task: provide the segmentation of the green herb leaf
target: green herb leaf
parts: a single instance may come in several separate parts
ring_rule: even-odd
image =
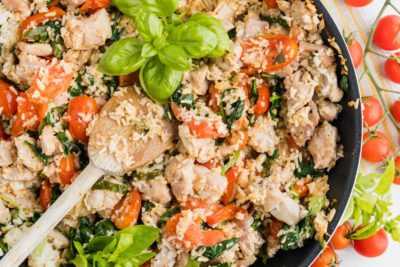
[[[98,67],[98,71],[108,75],[114,76],[123,75],[129,74],[139,69],[147,60],[141,56],[142,48],[144,44],[142,40],[136,39],[138,38],[129,37],[116,42],[108,48],[106,52],[101,59]]]
[[[200,267],[200,262],[195,259],[194,259],[190,257],[189,258],[185,267]]]
[[[341,78],[340,83],[340,88],[344,90],[344,91],[348,91],[349,90],[348,77],[347,75],[343,75]]]
[[[235,151],[232,157],[221,169],[221,175],[225,175],[227,171],[235,165],[239,159],[240,153],[240,151]]]
[[[280,15],[279,17],[265,16],[260,16],[262,20],[264,20],[271,24],[278,24],[285,28],[289,28],[289,26],[286,20]]]
[[[142,200],[142,212],[145,212],[150,210],[155,207],[155,204],[148,200]]]
[[[214,50],[218,43],[218,40],[216,36],[212,31],[201,25],[197,23],[193,22],[188,22],[183,24],[182,24],[173,29],[168,37],[170,44],[176,45],[184,49],[190,58],[200,58],[204,57],[208,55]]]
[[[142,49],[141,56],[144,58],[149,58],[154,56],[157,55],[158,52],[157,51],[154,47],[154,46],[148,43],[147,43],[145,44],[144,44]]]
[[[302,161],[303,162],[299,162],[299,166],[296,168],[295,173],[294,173],[296,177],[303,178],[307,177],[309,175],[314,178],[318,177],[323,176],[324,173],[321,171],[314,169],[314,164],[311,162],[307,163]]]
[[[254,98],[254,101],[257,102],[258,100],[259,95],[258,92],[257,83],[257,79],[253,79],[252,81],[252,85],[251,92]]]
[[[232,248],[240,240],[237,238],[232,238],[220,242],[215,244],[215,245],[209,247],[199,246],[198,249],[199,251],[203,251],[203,256],[206,257],[211,260],[216,258],[222,255],[223,252]]]
[[[110,191],[124,194],[128,192],[130,190],[130,186],[126,184],[120,184],[111,182],[107,180],[99,180],[94,184],[93,189],[102,190],[106,190]]]
[[[136,18],[135,17],[139,12],[143,10],[145,5],[144,6],[143,0],[112,0],[112,4],[116,6],[121,12],[128,16],[132,18]]]
[[[181,81],[182,71],[175,70],[172,68],[163,64],[157,57],[153,57],[141,68],[140,73],[140,78],[141,84],[144,90],[150,98],[157,102],[161,104],[166,103],[171,96],[179,85]]]
[[[218,37],[218,42],[215,48],[212,52],[207,55],[210,57],[218,57],[222,56],[227,52],[231,50],[231,42],[227,33],[221,21],[209,15],[202,13],[196,13],[190,17],[188,21],[192,21],[197,23],[205,27],[214,33]]]
[[[390,189],[393,182],[393,176],[394,178],[396,168],[395,167],[394,158],[392,158],[389,162],[387,167],[382,176],[376,188],[375,189],[375,193],[382,195],[386,194]]]
[[[285,62],[285,60],[286,60],[284,55],[282,51],[279,51],[275,59],[274,60],[273,64],[276,65],[274,64],[279,64]]]
[[[325,203],[326,199],[326,197],[322,195],[323,196],[313,196],[309,197],[308,202],[308,209],[311,215],[317,215],[322,209]]]
[[[109,236],[113,235],[116,231],[117,230],[112,221],[110,220],[112,219],[103,219],[95,224],[93,231],[94,235],[97,236]]]
[[[27,141],[26,141],[23,143],[31,148],[31,149],[34,153],[39,159],[43,164],[47,166],[49,162],[50,157],[43,153],[42,152],[41,148],[40,148],[37,146],[32,144]]]
[[[187,57],[186,53],[184,49],[178,46],[174,45],[168,45],[159,51],[158,56],[161,62],[166,65],[174,69],[179,70],[189,70],[190,68],[190,64]]]
[[[362,195],[358,197],[354,197],[355,201],[355,202],[363,211],[368,213],[372,213],[376,204],[377,200],[377,198],[375,195],[369,194],[362,194]]]
[[[340,225],[344,223],[351,218],[352,215],[354,211],[354,207],[355,205],[353,196],[351,196],[349,201],[347,205],[344,213],[343,214],[339,224],[341,224]]]
[[[263,167],[264,177],[269,177],[271,174],[270,170],[271,170],[272,165],[278,157],[279,155],[279,149],[276,148],[274,151],[272,156],[267,156],[266,160],[263,163]]]
[[[194,99],[193,95],[189,94],[184,94],[182,93],[183,87],[182,83],[173,94],[171,97],[172,101],[174,102],[181,107],[183,107],[189,109],[193,109],[195,108],[194,104]]]
[[[363,227],[354,233],[350,235],[351,240],[352,239],[359,240],[365,239],[373,235],[380,230],[380,227],[378,223],[376,222]]]
[[[163,34],[164,27],[162,22],[157,16],[152,13],[151,13],[143,11],[139,12],[135,18],[135,24],[137,29],[141,36],[146,42],[150,42],[154,39],[156,38],[160,38]]]
[[[160,17],[168,17],[172,16],[175,11],[177,10],[178,6],[178,1],[176,0],[143,0],[146,10],[155,14]]]
[[[180,207],[175,207],[171,209],[166,212],[160,216],[158,221],[162,224],[163,223],[165,223],[172,217],[176,214],[180,212],[181,212],[181,211]]]

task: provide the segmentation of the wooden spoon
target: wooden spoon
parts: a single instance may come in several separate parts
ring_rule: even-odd
[[[106,103],[93,126],[88,145],[88,151],[90,163],[79,175],[57,200],[23,236],[0,261],[0,267],[6,267],[19,266],[32,252],[37,246],[83,197],[100,177],[107,173],[120,175],[134,170],[149,163],[173,146],[173,140],[176,133],[176,125],[163,117],[162,108],[143,96],[131,89],[124,92],[118,92]],[[147,124],[151,124],[149,130]]]

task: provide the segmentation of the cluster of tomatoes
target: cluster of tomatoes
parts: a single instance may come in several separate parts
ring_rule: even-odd
[[[351,240],[350,237],[355,230],[349,222],[346,222],[337,228],[331,239],[330,243],[324,251],[313,263],[311,267],[338,266],[339,259],[335,251],[344,249],[352,245],[359,254],[368,257],[376,257],[382,255],[386,250],[388,246],[388,238],[386,232],[382,229],[368,238],[360,240]],[[363,125],[369,130],[363,135],[362,158],[370,163],[378,163],[383,162],[390,156],[392,145],[385,133],[376,130],[376,126],[382,121],[385,115],[381,104],[377,98],[370,96],[363,98],[363,114],[364,120]],[[398,37],[400,30],[400,16],[396,15],[389,15],[380,19],[377,24],[373,37],[373,43],[379,48],[388,51],[400,49],[400,38]],[[396,83],[400,83],[400,53],[396,53],[387,58],[384,67],[384,72],[387,78]],[[358,41],[354,39],[353,33],[346,38],[347,45],[355,67],[359,67],[363,60],[364,54],[363,49]],[[390,108],[390,113],[397,122],[400,123],[400,98]],[[361,7],[369,4],[374,0],[343,0],[349,5],[355,7]],[[395,161],[396,169],[400,169],[400,156],[396,156]],[[400,178],[397,170],[394,179],[394,184],[400,184]]]

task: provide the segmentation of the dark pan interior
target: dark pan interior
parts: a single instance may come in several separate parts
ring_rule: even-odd
[[[360,156],[362,128],[362,121],[361,106],[356,110],[352,107],[348,107],[348,102],[356,99],[360,97],[356,74],[351,62],[350,56],[341,34],[334,21],[320,0],[314,0],[314,3],[319,13],[324,16],[326,27],[323,37],[325,41],[330,37],[335,37],[337,43],[342,51],[343,55],[347,60],[349,90],[345,92],[344,97],[341,103],[343,110],[334,124],[338,127],[339,132],[344,149],[344,157],[339,160],[334,168],[330,171],[329,176],[330,191],[328,193],[329,199],[336,199],[337,201],[334,206],[336,210],[335,216],[328,228],[329,235],[335,230],[344,211],[352,190],[359,164]],[[292,267],[305,267],[309,266],[321,251],[321,247],[318,241],[313,240],[306,243],[304,247],[288,251],[280,251],[274,258],[267,260],[267,266]],[[339,82],[341,79],[341,66],[339,66],[337,72]],[[259,260],[252,266],[264,266],[264,264]]]

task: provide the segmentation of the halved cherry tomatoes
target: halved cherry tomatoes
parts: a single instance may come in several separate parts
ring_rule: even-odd
[[[238,170],[239,170],[237,166],[234,166],[228,170],[225,175],[227,179],[228,185],[227,183],[227,187],[224,192],[221,199],[224,205],[226,205],[233,200],[234,192],[238,175],[239,174]]]
[[[54,1],[49,2],[51,1],[48,1],[48,7],[51,8],[55,7],[59,4],[61,0],[52,0]]]
[[[269,34],[255,37],[245,40],[241,45],[243,50],[242,52],[241,59],[245,66],[244,71],[249,74],[254,74],[262,72],[271,72],[281,70],[296,59],[298,52],[298,46],[296,41],[290,36],[278,34],[276,35]]]
[[[367,5],[371,3],[374,0],[345,0],[345,2],[349,5],[350,5],[354,7],[362,7]]]
[[[232,132],[231,131],[231,135],[226,138],[226,142],[230,145],[237,145],[238,150],[239,149],[243,149],[247,144],[249,140],[249,135],[248,130],[241,130]]]
[[[384,68],[386,77],[390,79],[392,82],[396,83],[400,83],[400,66],[399,62],[400,58],[400,52],[399,52],[395,54],[397,58],[393,57],[386,60]]]
[[[50,65],[39,68],[35,75],[31,86],[27,92],[31,102],[36,103],[46,103],[54,98],[61,93],[66,92],[74,76],[74,72],[71,65],[63,61],[53,60]]]
[[[29,17],[22,22],[21,25],[20,30],[22,34],[26,29],[27,29],[43,23],[48,20],[54,20],[62,17],[65,13],[65,11],[60,8],[56,7],[53,7],[48,9],[48,11],[40,13],[37,13]]]
[[[386,250],[388,246],[388,238],[386,232],[382,229],[375,234],[365,239],[359,240],[354,240],[353,242],[353,246],[356,251],[363,256],[368,257],[377,257],[383,254]]]
[[[363,159],[369,162],[375,163],[380,162],[386,159],[390,153],[391,147],[390,141],[389,141],[387,137],[383,132],[378,131],[373,135],[372,136],[369,132],[364,133],[363,137],[362,156]]]
[[[95,100],[89,96],[81,95],[71,100],[68,107],[67,115],[66,120],[68,123],[68,128],[73,138],[82,142],[88,142],[88,137],[86,131],[88,125],[93,118],[93,116],[99,112],[99,108]]]
[[[39,120],[36,109],[34,104],[30,102],[28,97],[26,93],[21,93],[17,99],[17,112],[16,117],[12,124],[11,133],[12,136],[17,136],[21,134],[26,130],[36,131],[39,124]]]
[[[131,191],[126,194],[118,203],[114,208],[112,214],[111,218],[113,222],[118,229],[124,229],[135,225],[138,219],[141,208],[141,197],[139,192],[134,188],[132,188]]]
[[[221,207],[213,212],[213,214],[207,217],[206,220],[209,225],[215,225],[221,222],[235,219],[236,213],[239,212],[240,208],[235,205],[228,205]]]
[[[318,256],[312,264],[311,267],[334,267],[339,266],[339,260],[337,255],[334,251],[330,246],[329,246],[325,248],[325,249],[322,253],[322,254]]]
[[[397,99],[390,108],[390,111],[395,120],[399,123],[400,123],[400,99]]]
[[[400,156],[396,156],[394,160],[396,169],[393,182],[395,184],[400,185]]]
[[[211,170],[217,167],[221,166],[221,162],[218,158],[214,158],[210,160],[209,161],[204,163],[201,163],[199,164]]]
[[[256,103],[254,107],[253,108],[254,114],[258,116],[268,111],[270,102],[270,93],[269,89],[265,83],[261,83],[258,87],[257,89],[258,91],[258,98]]]
[[[89,0],[81,6],[80,10],[79,10],[81,14],[84,13],[89,13],[89,14],[93,13],[98,10],[104,8],[108,8],[111,4],[111,0]]]
[[[399,36],[400,28],[400,16],[396,15],[389,15],[380,19],[378,23],[375,31],[373,37],[373,42],[379,47],[385,50],[395,50],[400,48],[400,40]]]
[[[185,123],[188,127],[191,133],[192,134],[197,138],[221,138],[226,136],[226,132],[221,132],[218,128],[218,123],[217,121],[205,120],[199,120],[195,118],[190,119],[192,120],[185,121]]]
[[[271,217],[271,221],[268,222],[267,227],[268,234],[272,236],[273,237],[277,237],[279,232],[282,228],[283,224],[283,222],[279,220],[274,217]]]
[[[51,184],[49,180],[50,179],[44,179],[41,183],[39,197],[39,204],[40,206],[43,210],[47,210],[51,203],[52,195],[52,191]]]
[[[331,243],[334,249],[337,250],[341,250],[351,245],[351,241],[348,237],[352,230],[352,227],[349,222],[345,222],[345,223],[339,226],[334,233],[332,238],[331,239]]]
[[[293,190],[295,190],[300,198],[306,197],[309,193],[309,189],[307,185],[308,184],[312,181],[310,178],[305,178],[302,183],[297,183],[293,185]]]
[[[60,164],[59,169],[58,176],[62,185],[64,186],[69,185],[76,174],[74,157],[72,153],[69,153],[69,155],[64,157],[60,160]]]
[[[269,8],[276,8],[278,7],[277,0],[265,0],[266,3]]]
[[[374,97],[370,96],[371,97],[366,97],[362,98],[363,108],[363,112],[364,126],[371,127],[375,125],[380,121],[383,116],[384,112],[382,107],[378,99]]]
[[[208,247],[212,246],[217,243],[221,242],[225,237],[225,233],[221,230],[207,230],[209,231],[204,231],[202,235],[202,245]]]
[[[176,229],[181,218],[183,218],[183,213],[177,213],[172,218],[167,221],[166,226],[166,233],[167,237],[172,238],[171,242],[177,245],[182,246],[185,250],[189,251],[198,246],[202,244],[203,240],[202,239],[202,234],[200,224],[201,220],[197,219],[191,222],[186,229],[185,233],[183,235],[183,239],[179,240],[177,237],[177,229]]]
[[[17,103],[16,98],[17,100],[17,94],[11,89],[11,85],[2,80],[0,80],[0,108],[1,110],[0,115],[4,116],[6,118],[11,118],[17,111]]]

